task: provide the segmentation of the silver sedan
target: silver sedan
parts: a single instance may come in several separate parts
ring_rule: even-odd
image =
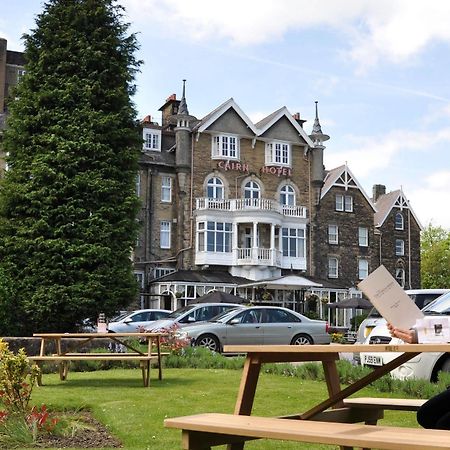
[[[192,345],[206,347],[213,351],[220,352],[224,345],[266,345],[271,344],[276,345],[284,344],[289,345],[329,344],[331,340],[328,330],[328,325],[325,321],[313,320],[286,308],[278,307],[255,306],[235,309],[222,314],[208,321],[184,327],[179,333],[179,337],[191,340]]]

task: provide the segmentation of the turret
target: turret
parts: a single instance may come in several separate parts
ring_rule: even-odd
[[[193,116],[189,115],[185,94],[185,86],[186,80],[183,80],[183,88],[182,97],[178,107],[178,113],[172,116],[171,120],[176,121],[176,125],[174,129],[176,142],[176,161],[177,171],[189,169],[192,163],[191,158],[191,130],[192,122],[197,119]]]
[[[315,105],[315,118],[313,126],[312,132],[309,136],[313,142],[314,146],[311,151],[312,157],[312,185],[320,189],[323,185],[324,175],[323,152],[326,147],[322,143],[330,139],[330,137],[322,132],[322,131],[318,115],[318,103],[316,100]]]

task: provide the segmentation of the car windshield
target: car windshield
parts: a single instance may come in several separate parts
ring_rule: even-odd
[[[193,304],[191,305],[187,305],[174,311],[167,316],[165,317],[168,318],[174,319],[179,317],[181,317],[180,316],[196,307],[197,306]]]
[[[421,310],[427,315],[440,314],[445,314],[450,315],[450,292],[439,297],[429,304]]]
[[[114,317],[109,321],[111,322],[116,322],[121,320],[126,317],[130,314],[129,312],[125,312],[125,313],[120,314]]]
[[[381,315],[376,308],[372,308],[369,313],[367,317],[368,318],[377,318],[382,317]]]
[[[227,310],[208,320],[211,322],[226,322],[229,318],[229,316],[232,316],[235,311],[238,310],[245,309],[242,307],[234,307],[236,308],[228,309]]]

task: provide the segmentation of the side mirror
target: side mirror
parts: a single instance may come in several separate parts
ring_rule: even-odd
[[[187,319],[187,320],[189,323],[196,322],[196,320],[194,316],[189,316]]]
[[[230,325],[235,325],[240,323],[240,319],[236,318],[234,318],[232,319],[228,322]]]
[[[125,323],[127,324],[133,322],[132,318],[129,317],[125,319],[124,318],[123,323]]]

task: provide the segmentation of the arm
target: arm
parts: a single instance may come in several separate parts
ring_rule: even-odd
[[[414,329],[406,330],[400,329],[395,327],[389,323],[388,322],[387,326],[392,337],[395,337],[400,339],[407,343],[417,343],[417,334],[415,330]]]

